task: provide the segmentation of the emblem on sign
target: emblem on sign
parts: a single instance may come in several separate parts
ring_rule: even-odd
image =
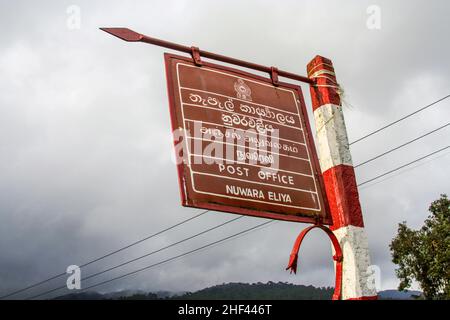
[[[251,94],[251,90],[247,84],[241,79],[237,79],[237,80],[234,84],[234,90],[235,88],[237,98],[249,101],[252,101]]]

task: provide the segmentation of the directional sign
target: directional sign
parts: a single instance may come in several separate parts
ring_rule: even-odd
[[[300,87],[284,83],[273,84],[272,80],[235,69],[208,63],[195,63],[191,58],[165,54],[169,98],[182,202],[183,206],[188,206],[275,219],[303,222],[316,222],[319,218],[323,224],[331,224],[331,219],[303,98]]]

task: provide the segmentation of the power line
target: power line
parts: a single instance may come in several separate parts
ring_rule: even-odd
[[[139,240],[117,250],[111,252],[100,257],[90,261],[80,266],[81,268],[101,260],[131,247],[156,236],[161,234],[174,228],[198,217],[208,212],[207,210],[199,214],[158,232],[154,234]],[[434,105],[450,97],[450,95],[446,96],[433,102],[399,119],[388,124],[383,127],[372,132],[350,143],[350,145],[354,144],[383,130],[397,123]],[[448,123],[443,126],[405,143],[355,166],[356,168],[372,161],[401,148],[430,134],[435,132],[449,125]],[[22,292],[40,285],[52,280],[56,279],[67,274],[65,273],[61,273],[56,275],[49,278],[8,294],[0,297],[0,300]],[[371,181],[367,181],[362,184],[364,184]],[[418,161],[422,159],[416,160]]]
[[[244,217],[245,216],[239,216],[235,218],[224,222],[220,224],[188,237],[171,244],[148,253],[132,259],[117,265],[109,268],[90,275],[82,279],[87,280],[89,279],[105,273],[126,265],[139,260],[157,253],[177,245],[207,233],[213,230],[217,229]],[[67,288],[65,285],[64,286],[58,287],[45,292],[34,296],[28,299],[38,298],[37,297],[62,289]]]
[[[448,95],[431,103],[409,114],[382,127],[350,143],[350,145],[354,144],[371,136],[391,126],[408,118],[432,106],[450,97],[450,95]]]
[[[387,180],[391,179],[408,171],[410,171],[427,164],[438,159],[449,155],[450,153],[450,152],[448,152],[446,153],[440,154],[440,155],[430,159],[422,162],[410,167],[403,171],[400,171],[396,173],[386,177],[385,178],[380,180],[375,183],[364,186],[358,190],[363,190],[379,184]]]
[[[201,250],[208,247],[212,246],[233,238],[237,237],[242,234],[253,230],[273,222],[275,220],[271,220],[232,235],[184,253],[164,260],[153,264],[111,279],[89,286],[80,291],[83,291],[108,283],[125,277],[151,268],[171,261]],[[445,146],[447,147],[442,148],[410,162],[401,166],[379,175],[373,178],[358,184],[358,187],[380,178],[389,174],[397,171],[412,164],[424,159],[435,154],[450,148],[450,146]],[[85,280],[92,278],[98,275],[114,269],[134,261],[138,260],[140,258],[136,258],[122,264],[103,271],[89,276]],[[29,299],[33,299],[44,295],[61,289],[66,288],[66,286],[62,286],[28,298]],[[242,216],[229,221],[227,222],[231,222],[238,219],[242,217]],[[143,257],[151,254],[152,253],[142,256]],[[169,245],[174,246],[175,244]],[[217,229],[220,225],[216,227]]]
[[[209,212],[209,210],[206,210],[194,216],[184,220],[171,226],[153,234],[120,248],[109,253],[92,260],[80,265],[80,268],[82,268],[99,261],[129,248],[133,246],[155,237],[163,233],[175,228],[179,226],[195,219]],[[1,296],[0,299],[3,299],[17,294],[38,286],[45,283],[63,276],[67,274],[64,272],[53,276],[49,278],[33,284],[5,295]]]
[[[122,275],[87,287],[80,291],[84,291],[125,277],[151,268],[174,260],[203,249],[213,245],[218,244],[225,241],[238,236],[244,233],[252,231],[257,228],[270,223],[274,222],[274,220],[271,220],[253,227],[237,233],[227,237],[213,242],[187,252],[164,260],[142,268],[127,273]],[[387,172],[371,179],[362,183],[358,184],[359,187],[369,182],[382,177],[388,174],[392,173],[412,164],[449,148],[450,146],[448,146],[435,151],[415,160]]]
[[[444,128],[450,125],[450,123],[448,123],[444,125],[431,131],[424,134],[401,145],[391,149],[381,154],[367,160],[359,164],[354,166],[354,168],[356,168],[368,163],[379,158],[392,152],[408,145],[427,136]]]
[[[194,219],[204,214],[209,211],[204,211],[198,215],[183,221],[171,227],[165,229],[151,236],[142,239],[124,247],[80,266],[80,267],[84,267],[95,262],[119,252],[139,243],[149,239],[179,225]],[[225,224],[223,224],[210,229],[208,229],[197,234],[187,238],[151,253],[142,256],[114,267],[105,270],[96,274],[92,275],[84,279],[88,279],[119,267],[166,249],[205,233],[220,227]],[[404,144],[368,160],[356,166],[354,168],[361,166],[382,156],[389,153],[428,135],[449,125],[449,123],[425,134],[412,140],[411,140]],[[67,274],[63,273],[47,279],[26,288],[17,291],[9,294],[0,298],[4,298],[37,286],[44,283],[62,276]],[[400,169],[402,168],[398,168],[384,174],[380,176],[374,178],[369,181],[366,181],[357,186],[360,186],[388,174]],[[66,287],[62,286],[45,293],[44,294],[52,292]],[[421,158],[403,166],[407,166],[422,159],[424,159]],[[243,216],[237,218],[228,222],[231,222]],[[44,295],[41,294],[37,296]],[[438,152],[444,149],[437,151]],[[426,157],[430,155],[424,156]]]
[[[130,275],[135,274],[140,272],[160,265],[180,258],[201,250],[212,246],[233,238],[245,233],[246,233],[273,222],[273,220],[271,220],[246,229],[244,230],[216,241],[207,244],[192,250],[183,253],[161,261],[139,269],[126,273],[122,275],[87,287],[79,291],[84,291],[107,283],[123,278]],[[27,299],[32,299],[54,291],[56,290],[52,290],[29,298]]]
[[[375,177],[365,181],[359,184],[358,186],[361,186],[377,179],[382,177],[399,170],[410,165],[426,158],[440,152],[450,148],[450,146],[446,146],[446,147],[440,149],[428,154],[424,156],[407,163],[389,171],[379,175]]]

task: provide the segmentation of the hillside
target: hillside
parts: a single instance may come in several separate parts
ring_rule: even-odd
[[[333,288],[318,288],[311,286],[297,285],[279,282],[277,283],[269,282],[265,284],[263,283],[246,284],[248,283],[231,283],[219,285],[200,290],[193,293],[189,293],[173,298],[176,299],[185,299],[194,300],[199,299],[222,300],[297,300],[328,300],[332,298]]]
[[[330,300],[334,289],[330,287],[317,288],[312,286],[299,285],[281,282],[275,283],[276,282],[261,283],[259,282],[250,284],[246,283],[232,283],[217,285],[194,292],[178,293],[164,292],[166,291],[156,292],[133,291],[129,290],[102,294],[97,292],[74,293],[54,298],[58,300],[150,300],[165,299],[188,300],[200,300],[204,299],[211,300]],[[409,300],[421,295],[421,293],[417,291],[400,292],[396,290],[386,290],[379,292],[379,299],[400,300]]]

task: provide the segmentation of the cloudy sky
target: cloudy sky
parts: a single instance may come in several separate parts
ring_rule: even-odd
[[[145,34],[302,74],[306,74],[306,65],[317,53],[333,60],[338,79],[346,93],[344,109],[350,141],[450,93],[450,45],[447,40],[450,30],[448,1],[213,1],[38,1],[0,1],[0,273],[0,295],[63,272],[72,264],[79,265],[196,214],[201,210],[180,207],[176,166],[171,162],[172,147],[162,48],[141,44],[123,42],[98,30],[102,26],[124,26]],[[285,271],[292,243],[305,224],[277,222],[265,228],[153,269],[95,288],[101,291],[128,289],[190,291],[225,282],[253,282],[282,281],[319,286],[333,285],[334,279],[329,241],[319,232],[313,232],[301,249],[299,273],[294,276]],[[398,285],[388,247],[399,222],[406,220],[411,227],[419,227],[428,214],[427,206],[441,194],[450,192],[449,154],[448,150],[361,188],[360,195],[373,263],[380,271],[381,289],[394,288]],[[353,159],[356,164],[447,123],[450,116],[450,98],[374,136],[351,146]],[[211,212],[187,224],[83,269],[82,277],[166,245],[235,217],[230,214]],[[450,132],[447,128],[356,170],[357,180],[361,182],[448,145]],[[245,217],[220,229],[150,257],[82,283],[84,287],[165,259],[263,222],[263,219]],[[380,29],[368,29],[367,7],[376,4],[381,11]],[[63,284],[67,278],[61,278],[14,297],[26,297]],[[310,112],[308,87],[302,85]]]

